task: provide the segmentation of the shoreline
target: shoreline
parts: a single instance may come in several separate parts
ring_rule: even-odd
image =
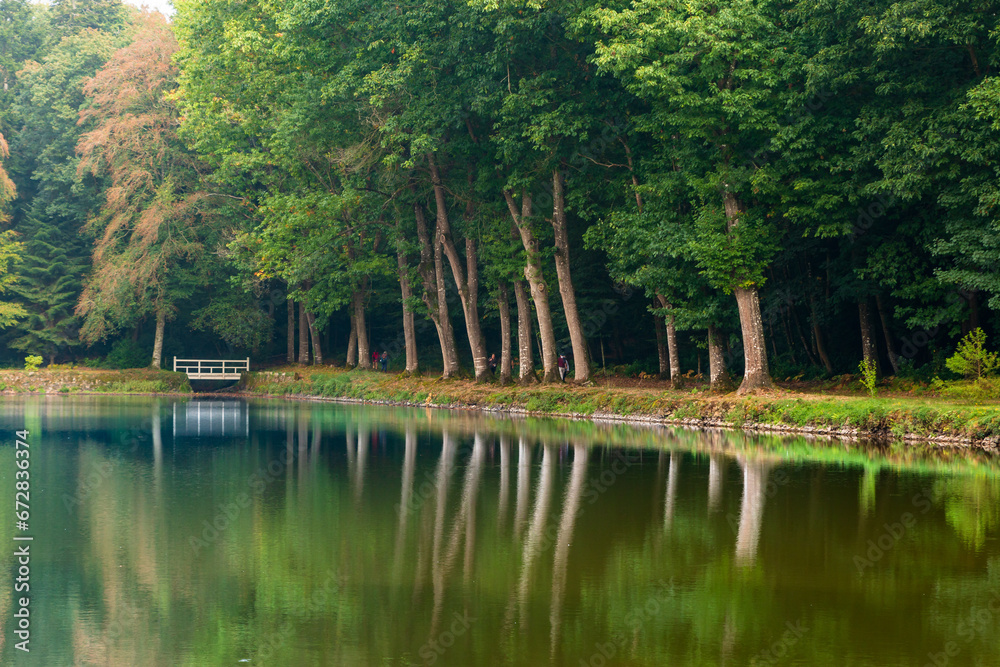
[[[717,429],[750,433],[765,433],[814,436],[850,440],[868,439],[881,442],[929,443],[944,448],[977,450],[995,454],[1000,452],[1000,433],[980,438],[967,434],[932,433],[913,430],[896,430],[898,423],[887,422],[883,428],[871,429],[855,426],[829,424],[791,424],[774,421],[732,421],[709,417],[681,417],[671,414],[624,413],[607,411],[595,411],[590,413],[536,410],[530,410],[523,406],[459,401],[443,403],[359,396],[327,395],[312,393],[269,392],[246,388],[241,390],[197,395],[294,400],[351,404],[473,411],[485,415],[501,415],[534,418],[563,419],[596,423],[616,423],[636,425],[678,426],[702,430]],[[720,399],[738,404],[756,404],[762,400],[757,396],[737,398],[721,395]],[[688,400],[687,407],[699,406],[698,400]],[[545,388],[537,385],[531,390],[544,392]],[[560,385],[550,385],[552,390],[559,391]],[[1000,407],[996,414],[1000,418]]]
[[[233,387],[214,391],[194,391],[184,374],[144,369],[117,371],[85,369],[0,370],[0,395],[186,396],[193,397],[273,398],[350,404],[474,411],[481,414],[639,425],[677,426],[701,430],[720,429],[750,433],[797,434],[849,440],[869,439],[880,442],[928,443],[945,448],[1000,452],[1000,404],[959,404],[935,397],[900,396],[875,398],[798,392],[783,390],[742,397],[661,388],[580,386],[568,384],[526,386],[482,384],[459,378],[446,380],[428,376],[384,375],[380,373],[329,368],[297,368],[252,372]]]

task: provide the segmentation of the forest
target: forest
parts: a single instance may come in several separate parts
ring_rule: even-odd
[[[660,375],[677,388],[692,377],[743,394],[791,378],[820,378],[853,373],[866,361],[882,375],[928,379],[949,374],[944,361],[968,332],[996,333],[1000,308],[1000,92],[997,5],[985,1],[703,0],[430,0],[406,4],[376,0],[176,0],[171,18],[108,0],[0,0],[0,362],[21,367],[25,355],[42,355],[46,364],[169,367],[171,357],[252,358],[255,362],[371,366],[373,353],[387,352],[391,371],[525,383],[558,381],[557,358],[569,356],[575,383],[609,372]]]

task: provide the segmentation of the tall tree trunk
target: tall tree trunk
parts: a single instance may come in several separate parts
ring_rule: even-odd
[[[358,346],[357,329],[355,324],[355,320],[353,304],[353,297],[352,300],[350,318],[350,332],[348,344],[347,356],[345,364],[349,367],[356,367],[358,364]]]
[[[427,158],[435,196],[437,242],[442,245],[445,254],[449,261],[462,305],[468,337],[473,357],[476,382],[485,382],[490,378],[485,344],[478,312],[478,267],[474,240],[466,237],[466,259],[464,268],[453,239],[447,212],[444,187],[432,153],[427,153]]]
[[[504,196],[515,225],[519,233],[526,255],[526,263],[524,271],[535,307],[539,328],[543,368],[543,383],[555,382],[558,378],[556,345],[547,290],[540,259],[539,244],[531,228],[532,200],[526,193],[522,192],[522,211],[518,213],[512,194],[505,190]]]
[[[900,367],[898,355],[896,352],[890,330],[888,318],[881,295],[876,294],[875,298],[877,310],[879,315],[886,343],[887,352],[894,374],[898,376],[900,372]]]
[[[758,293],[756,287],[735,287],[734,292],[737,302],[741,325],[744,350],[745,368],[743,380],[738,390],[738,394],[746,394],[760,388],[770,388],[774,385],[769,373],[769,367]],[[732,192],[726,192],[723,197],[728,228],[732,230],[740,224],[739,217],[743,211],[740,203]]]
[[[322,365],[323,361],[323,357],[319,331],[317,329],[315,319],[315,315],[310,312],[306,312],[313,353],[313,361],[314,365]]]
[[[305,304],[300,301],[298,305],[299,307],[299,339],[298,343],[299,347],[299,352],[298,363],[301,365],[308,365],[309,361],[309,327]]]
[[[815,303],[815,297],[810,295],[810,304],[812,331],[817,353],[827,373],[833,375],[833,367],[827,354],[822,334],[822,330],[819,324],[818,315]]]
[[[286,334],[287,332],[287,362],[291,364],[295,363],[296,358],[295,353],[295,302],[290,298],[286,297],[287,321]]]
[[[406,361],[406,373],[415,375],[418,371],[418,356],[416,344],[414,314],[410,302],[412,295],[410,281],[408,261],[406,255],[402,250],[397,250],[397,258],[403,313],[403,325]]]
[[[156,318],[156,326],[154,340],[154,345],[151,366],[156,369],[161,369],[164,336],[165,324],[165,312],[158,308]]]
[[[659,376],[664,379],[669,377],[670,369],[668,350],[666,340],[664,318],[659,315],[654,315],[654,326],[659,366]]]
[[[358,368],[366,369],[371,367],[371,352],[369,346],[368,336],[364,308],[365,297],[363,288],[359,288],[353,295],[354,320],[358,351]]]
[[[532,340],[533,328],[532,313],[527,293],[522,280],[518,280],[513,283],[518,315],[519,375],[519,383],[524,384],[531,384],[538,381],[534,371],[533,351]]]
[[[726,367],[722,336],[716,327],[709,325],[708,330],[708,347],[709,363],[710,391],[717,392],[725,392],[732,389],[732,380]]]
[[[421,248],[421,257],[419,269],[423,286],[422,299],[436,330],[442,353],[443,378],[453,377],[459,370],[457,348],[448,308],[443,269],[443,260],[441,247],[438,243],[432,246],[422,205],[414,202],[414,211]]]
[[[574,380],[581,382],[589,381],[591,373],[590,355],[577,305],[571,276],[568,234],[568,224],[566,218],[564,184],[561,170],[553,170],[553,213],[552,224],[554,233],[555,259],[560,294],[570,335],[574,361]]]
[[[671,387],[676,389],[681,387],[683,382],[681,376],[675,323],[673,313],[669,312],[672,308],[672,306],[662,294],[657,293],[657,298],[661,308],[666,309],[668,312],[664,317],[664,324],[665,324]]]
[[[867,298],[859,301],[858,304],[862,347],[863,359],[872,363],[878,368],[877,351],[871,323],[871,319],[870,306]]]
[[[804,335],[800,320],[796,308],[792,307],[790,309],[794,326],[795,324],[796,333],[806,353],[810,363],[814,366],[818,365],[817,361],[813,354],[813,351],[810,347]]]
[[[498,305],[501,327],[501,347],[500,374],[499,378],[502,385],[510,384],[512,380],[511,339],[511,324],[508,285],[503,281],[499,286],[498,299]]]

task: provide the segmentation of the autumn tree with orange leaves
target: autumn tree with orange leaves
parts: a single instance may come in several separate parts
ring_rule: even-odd
[[[80,123],[92,127],[80,139],[77,150],[81,158],[79,173],[106,177],[109,183],[100,211],[88,222],[87,229],[94,234],[93,268],[75,311],[85,318],[80,337],[88,344],[103,339],[145,317],[154,316],[156,323],[152,367],[161,367],[165,323],[175,315],[179,305],[207,283],[212,264],[210,226],[205,223],[206,194],[199,189],[202,165],[177,137],[179,114],[170,96],[176,86],[177,71],[170,58],[178,46],[164,18],[155,12],[141,16],[134,42],[119,51],[84,87],[90,103],[81,110]]]

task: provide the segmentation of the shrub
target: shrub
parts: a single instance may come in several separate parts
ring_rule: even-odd
[[[43,357],[39,355],[30,355],[25,357],[25,370],[30,371],[34,371],[38,369],[43,361]]]
[[[946,365],[949,370],[970,379],[978,380],[995,370],[1000,363],[997,353],[990,352],[985,349],[986,336],[981,328],[976,328],[964,337],[959,343],[956,354],[946,360]]]
[[[122,339],[115,342],[112,347],[103,364],[104,367],[114,369],[143,368],[150,365],[151,355],[145,351],[135,342],[129,339]]]
[[[877,365],[874,360],[866,358],[859,363],[859,371],[861,375],[861,383],[873,398],[877,390]]]
[[[980,401],[997,400],[1000,396],[1000,382],[994,379],[983,379],[970,382],[955,382],[941,385],[940,392],[947,397],[963,400]]]

